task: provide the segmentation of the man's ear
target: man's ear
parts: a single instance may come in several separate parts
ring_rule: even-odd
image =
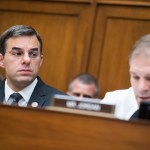
[[[43,62],[43,53],[41,56],[40,68]]]
[[[0,52],[0,67],[5,68],[4,63],[4,57]]]

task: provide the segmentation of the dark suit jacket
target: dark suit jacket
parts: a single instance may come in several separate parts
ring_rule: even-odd
[[[38,104],[37,108],[38,107],[41,107],[50,106],[50,101],[54,94],[61,94],[65,95],[63,93],[52,87],[45,84],[40,78],[41,77],[37,77],[38,80],[37,85],[36,85],[34,90],[30,98],[27,106],[31,106],[32,108],[32,105],[35,101],[37,105]],[[4,99],[5,93],[4,94],[5,79],[0,85],[0,102],[2,103]]]
[[[130,118],[131,120],[137,118],[139,118],[139,108],[138,110],[134,112],[134,113]]]

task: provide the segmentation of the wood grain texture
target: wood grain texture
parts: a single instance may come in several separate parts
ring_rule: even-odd
[[[131,50],[133,45],[137,39],[146,34],[150,34],[150,11],[149,7],[134,7],[130,6],[126,7],[127,6],[103,5],[98,6],[97,16],[96,20],[92,46],[91,51],[91,55],[89,63],[89,72],[92,72],[93,74],[97,74],[99,81],[100,86],[101,84],[101,96],[105,94],[106,91],[110,91],[118,89],[128,88],[130,85],[128,60],[128,56]]]
[[[125,150],[148,150],[150,145],[149,141],[150,133],[150,126],[149,122],[130,122],[111,119],[101,117],[97,117],[81,114],[76,114],[46,110],[27,108],[14,107],[8,106],[0,105],[0,140],[0,149],[11,150],[21,149],[24,150],[28,149],[37,150],[43,149],[46,150],[51,149],[60,150],[68,150],[85,149],[90,150],[109,149],[114,150],[118,149]]]
[[[87,63],[87,59],[89,48],[89,44],[91,33],[91,27],[93,23],[91,20],[93,20],[93,4],[89,3],[75,3],[53,2],[31,1],[2,1],[0,7],[0,19],[1,21],[0,32],[2,32],[12,25],[21,24],[29,25],[34,27],[40,34],[42,38],[44,43],[43,52],[44,57],[43,65],[40,71],[40,74],[42,78],[46,83],[55,87],[63,91],[65,91],[67,87],[68,82],[72,79],[74,75],[79,74],[77,73],[86,71]],[[8,21],[2,21],[6,19]]]

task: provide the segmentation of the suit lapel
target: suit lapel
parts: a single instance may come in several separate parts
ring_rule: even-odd
[[[34,90],[29,100],[28,105],[28,106],[35,107],[42,107],[44,104],[46,100],[47,96],[46,90],[46,86],[38,76],[37,80],[38,79],[37,85],[36,85]],[[0,85],[0,103],[4,103],[3,102],[5,96],[4,93],[5,85],[5,81],[4,79]]]
[[[35,107],[39,107],[43,106],[44,103],[46,99],[45,100],[46,94],[45,85],[41,80],[39,77],[38,80],[37,85],[36,85],[34,90],[31,96],[29,101],[28,106]]]

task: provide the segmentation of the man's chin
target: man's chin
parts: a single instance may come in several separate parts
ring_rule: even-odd
[[[24,84],[29,85],[31,83],[33,83],[31,82],[35,79],[32,77],[21,77],[23,78],[19,78],[18,81],[20,84]]]

